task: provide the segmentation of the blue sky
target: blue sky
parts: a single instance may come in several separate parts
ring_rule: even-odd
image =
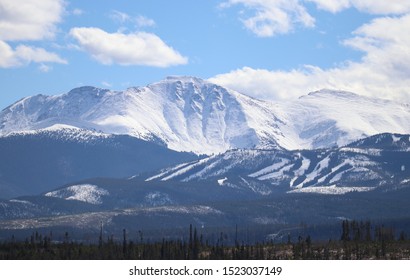
[[[272,100],[288,100],[318,89],[327,88],[353,91],[364,95],[410,102],[410,0],[201,0],[125,0],[121,1],[95,0],[80,1],[58,0],[30,0],[20,1],[0,0],[0,77],[2,86],[0,109],[5,107],[23,97],[40,93],[49,95],[63,93],[81,85],[88,85],[119,90],[132,86],[142,86],[162,79],[169,75],[188,75],[201,77],[258,98]]]

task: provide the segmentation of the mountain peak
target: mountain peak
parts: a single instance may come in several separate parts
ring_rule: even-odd
[[[270,148],[278,146],[273,135],[277,132],[276,118],[265,103],[252,101],[252,99],[199,78],[188,76],[172,76],[144,87],[130,88],[124,91],[112,91],[88,86],[76,88],[65,94],[46,97],[42,100],[33,102],[36,98],[28,97],[27,102],[15,110],[0,114],[0,136],[12,132],[42,129],[58,124],[69,125],[89,130],[94,130],[112,134],[125,134],[149,141],[158,139],[172,150],[194,152],[200,154],[220,153],[232,148],[246,148],[261,147]]]
[[[199,84],[205,83],[205,80],[202,79],[197,77],[191,76],[180,76],[174,75],[176,76],[167,76],[165,80],[165,81],[170,82],[177,82],[179,81],[185,83],[201,83]]]
[[[99,88],[92,86],[82,86],[74,88],[67,93],[70,93],[83,92],[90,91],[94,91],[99,89]]]
[[[173,100],[184,100],[185,103],[189,103],[193,102],[200,106],[204,105],[203,102],[211,102],[216,99],[223,101],[224,97],[229,99],[229,95],[235,94],[234,91],[229,90],[200,78],[189,76],[168,76],[167,78],[158,82],[149,85],[146,87],[154,93],[173,98]]]
[[[78,87],[71,90],[67,93],[64,95],[69,96],[89,96],[98,97],[110,91],[111,90],[99,88],[92,86],[80,86],[82,87]]]
[[[178,91],[178,88],[190,92],[195,88],[201,88],[209,84],[211,84],[210,83],[203,79],[191,76],[169,76],[165,78],[165,79],[158,82],[153,83],[147,86],[147,87],[155,90],[164,91]]]

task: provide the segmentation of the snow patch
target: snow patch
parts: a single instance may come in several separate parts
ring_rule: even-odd
[[[270,189],[263,185],[261,185],[261,186],[253,182],[250,182],[241,177],[240,177],[243,183],[250,189],[255,193],[257,193],[264,196],[270,195],[272,192]]]
[[[296,189],[286,192],[289,193],[313,193],[327,195],[342,195],[351,192],[367,192],[375,189],[372,187],[338,187],[335,185],[331,185],[333,186],[322,186],[308,187]]]
[[[393,143],[396,143],[400,141],[401,139],[401,137],[398,137],[393,134],[392,135],[391,134]]]
[[[208,215],[210,214],[221,215],[224,213],[222,212],[209,206],[199,205],[195,206],[162,206],[160,207],[146,208],[141,211],[148,212],[167,212],[185,214],[193,214]]]
[[[67,200],[75,200],[84,202],[96,205],[102,204],[102,197],[109,195],[108,191],[95,185],[85,184],[80,185],[75,185],[59,190],[46,193],[45,196],[52,197],[61,198]]]
[[[34,204],[30,202],[25,200],[24,200],[13,199],[9,200],[9,202],[14,203],[19,203],[28,205],[33,206]]]
[[[286,165],[289,161],[290,160],[285,159],[281,159],[280,162],[278,162],[262,169],[247,176],[251,177],[256,178],[254,177],[259,177],[278,170]]]
[[[169,196],[168,194],[157,191],[155,192],[151,192],[149,193],[145,196],[144,201],[148,204],[152,206],[161,206],[166,205],[173,204],[173,202]]]
[[[218,183],[221,187],[227,179],[227,177],[225,177],[225,178],[217,180]]]
[[[306,184],[312,181],[316,178],[320,176],[321,172],[326,168],[328,168],[330,160],[330,156],[329,155],[323,159],[317,164],[315,168],[312,172],[307,174],[305,180],[296,186],[294,187],[297,189],[301,188]]]
[[[352,152],[354,153],[367,155],[372,156],[381,156],[381,150],[379,149],[372,149],[368,148],[366,149],[358,148],[344,147],[340,149],[340,151],[345,152]]]
[[[301,176],[305,174],[305,173],[309,167],[311,162],[309,159],[303,157],[302,162],[302,163],[299,169],[294,172],[294,176],[295,176],[290,182],[290,187],[292,187],[293,186],[295,181]]]
[[[193,163],[191,162],[187,162],[189,163],[184,163],[174,166],[174,167],[163,170],[162,171],[162,172],[156,175],[150,177],[145,180],[146,182],[161,178],[162,177],[163,177],[167,174],[171,173],[177,170],[185,167]]]
[[[410,179],[406,179],[404,180],[403,180],[399,183],[404,184],[410,183]]]

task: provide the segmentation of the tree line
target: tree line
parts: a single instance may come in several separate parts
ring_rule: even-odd
[[[143,233],[139,232],[140,240],[129,240],[125,228],[120,239],[115,239],[114,236],[103,237],[101,228],[98,243],[85,244],[71,239],[67,231],[62,241],[54,240],[52,231],[44,236],[36,231],[23,241],[18,241],[12,236],[10,240],[0,243],[0,259],[55,259],[64,260],[99,259],[172,260],[231,259],[254,259],[259,260],[296,259],[410,259],[410,242],[405,232],[395,233],[394,228],[381,225],[372,225],[370,221],[343,220],[341,224],[341,234],[339,240],[315,241],[309,236],[299,236],[293,241],[289,235],[287,242],[280,242],[266,241],[253,244],[248,244],[238,240],[236,234],[234,244],[226,244],[226,234],[220,232],[216,241],[211,242],[202,235],[196,228],[190,225],[188,231],[188,238],[184,240],[165,240],[151,242],[143,239]]]

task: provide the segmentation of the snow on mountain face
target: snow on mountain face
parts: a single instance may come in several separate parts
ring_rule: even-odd
[[[45,128],[57,124],[62,124],[116,134],[128,134],[145,140],[160,139],[170,148],[179,151],[191,151],[199,153],[213,153],[222,152],[231,148],[248,148],[257,146],[276,147],[273,135],[279,133],[273,112],[268,109],[270,104],[258,101],[196,78],[186,77],[175,78],[171,77],[163,81],[140,88],[132,88],[118,92],[86,87],[75,89],[66,94],[55,96],[47,96],[39,95],[23,99],[2,111],[0,115],[0,135],[12,132]]]
[[[130,88],[124,91],[112,91],[89,87],[81,87],[64,94],[56,96],[39,95],[22,99],[0,112],[0,135],[5,135],[13,132],[42,129],[57,125],[65,125],[112,134],[126,134],[145,140],[159,140],[172,150],[209,154],[222,152],[235,148],[275,148],[280,147],[291,150],[298,149],[340,146],[367,136],[385,132],[398,133],[410,133],[410,106],[383,100],[366,98],[350,93],[325,90],[309,94],[295,101],[275,104],[254,99],[236,92],[194,77],[169,77],[165,80],[143,87]]]
[[[321,90],[302,97],[294,102],[287,102],[280,104],[275,112],[278,116],[286,125],[280,129],[285,129],[290,126],[297,147],[306,149],[325,148],[335,146],[343,146],[362,138],[381,133],[395,133],[406,134],[410,133],[410,106],[383,99],[369,98],[348,92],[327,90]]]
[[[260,121],[257,116],[252,116],[251,113],[267,110],[267,104],[260,102],[256,103],[250,98],[196,78],[186,77],[169,77],[167,80],[150,85],[140,93],[141,102],[137,105],[143,105],[138,109],[145,111],[147,119],[143,122],[144,126],[137,131],[148,131],[163,140],[170,149],[203,153],[219,153],[231,148],[248,148],[265,144],[276,147],[275,142],[266,136],[277,132],[277,127],[274,121],[273,113],[268,111],[271,114],[260,114],[266,126],[260,127]],[[247,104],[251,104],[250,110],[246,110]]]
[[[46,128],[55,124],[64,124],[83,128],[87,128],[86,118],[82,117],[88,113],[94,106],[102,101],[106,96],[111,93],[107,90],[99,89],[92,87],[82,87],[74,89],[64,95],[52,96],[38,95],[25,98],[4,109],[0,114],[0,124],[1,134],[5,134],[18,131],[31,130]]]
[[[216,183],[221,186],[233,185],[238,187],[243,180],[265,182],[274,188],[284,187],[290,192],[317,192],[325,194],[340,194],[352,191],[369,191],[378,187],[395,188],[400,188],[408,185],[409,171],[406,167],[410,165],[409,156],[410,148],[409,135],[391,134],[380,134],[356,142],[346,147],[314,150],[291,151],[279,150],[232,150],[223,154],[215,155],[196,161],[162,170],[159,174],[149,177],[145,181],[180,181],[184,182],[209,181]]]
[[[7,137],[8,136],[24,136],[31,135],[44,136],[50,139],[60,140],[67,141],[71,141],[79,143],[89,143],[93,141],[97,141],[103,139],[113,138],[113,134],[108,134],[95,131],[92,131],[68,125],[56,124],[45,128],[34,130],[30,130],[20,131],[8,133]]]
[[[84,184],[82,185],[77,185],[71,186],[65,189],[49,192],[45,194],[45,196],[62,198],[66,200],[76,200],[81,201],[92,204],[102,204],[102,197],[109,195],[109,192],[106,190],[98,187],[94,185]]]

